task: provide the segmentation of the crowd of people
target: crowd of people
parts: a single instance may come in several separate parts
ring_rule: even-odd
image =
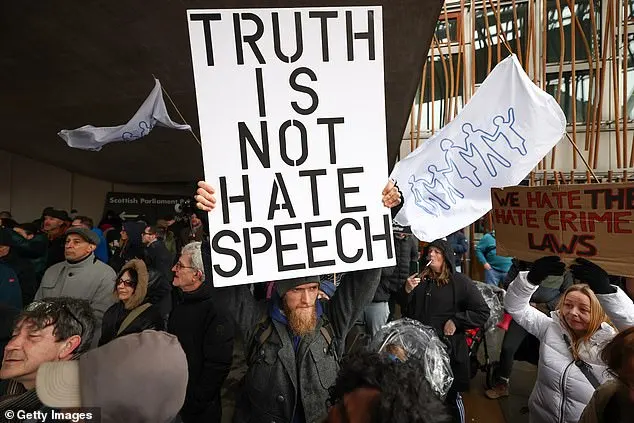
[[[214,188],[202,181],[196,194],[198,212],[189,214],[184,227],[168,216],[153,223],[143,219],[123,222],[109,214],[97,225],[87,216],[70,216],[64,211],[47,207],[38,221],[18,224],[9,213],[0,213],[0,347],[4,351],[0,376],[0,421],[45,422],[44,413],[62,413],[70,421],[93,421],[90,413],[98,412],[102,422],[221,422],[222,416],[221,390],[229,373],[236,347],[244,353],[247,365],[233,412],[233,422],[372,422],[423,423],[466,422],[462,393],[470,389],[472,373],[466,333],[484,327],[492,313],[477,284],[462,272],[468,242],[461,231],[432,242],[419,254],[419,242],[405,228],[395,227],[396,266],[329,275],[315,275],[260,284],[215,288],[212,281],[211,254],[203,214],[214,211],[216,200]],[[539,375],[529,402],[530,422],[634,422],[634,303],[600,266],[581,258],[569,267],[557,257],[545,257],[529,264],[495,254],[495,233],[491,230],[474,249],[485,270],[485,283],[506,289],[504,339],[494,385],[485,394],[494,400],[508,395],[513,360],[527,339],[533,339]],[[424,360],[395,344],[378,351],[369,340],[389,321],[402,318],[418,322],[437,336],[448,359],[451,377],[446,394],[433,389]],[[401,205],[401,194],[391,181],[381,193],[383,204],[395,213]],[[365,342],[349,342],[355,328],[365,331]]]

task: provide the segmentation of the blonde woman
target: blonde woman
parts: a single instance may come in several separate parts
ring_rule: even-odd
[[[529,301],[541,282],[549,275],[562,275],[566,265],[556,256],[539,258],[528,272],[520,272],[509,287],[505,300],[505,307],[517,323],[540,340],[540,349],[537,381],[529,400],[530,423],[577,423],[585,406],[590,400],[596,387],[608,379],[607,367],[600,356],[602,348],[616,335],[616,331],[609,321],[619,330],[634,325],[634,305],[624,292],[609,283],[608,274],[597,265],[580,257],[570,268],[576,280],[584,283],[571,286],[563,295],[557,309],[548,316],[530,306]]]

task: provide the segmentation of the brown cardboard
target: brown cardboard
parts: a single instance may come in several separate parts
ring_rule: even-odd
[[[634,277],[634,255],[632,247],[634,243],[634,183],[612,183],[608,184],[556,185],[537,187],[517,187],[502,189],[492,189],[492,217],[496,233],[497,254],[511,256],[528,261],[533,261],[545,255],[558,255],[569,264],[577,257],[584,257],[603,267],[609,274]]]

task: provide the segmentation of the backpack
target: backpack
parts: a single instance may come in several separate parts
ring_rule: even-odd
[[[266,342],[273,332],[274,328],[273,323],[268,314],[267,314],[258,322],[251,346],[248,351],[247,357],[248,359],[247,363],[249,364],[253,363],[259,351]],[[340,357],[338,357],[337,346],[338,343],[332,325],[325,315],[322,315],[322,325],[320,328],[320,334],[325,340],[328,346],[328,354],[333,356],[336,362],[340,363]]]

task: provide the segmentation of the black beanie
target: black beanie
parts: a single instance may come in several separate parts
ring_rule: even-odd
[[[310,276],[281,280],[276,282],[276,290],[281,299],[285,295],[287,291],[303,284],[316,283],[320,282],[319,274],[314,276]]]

